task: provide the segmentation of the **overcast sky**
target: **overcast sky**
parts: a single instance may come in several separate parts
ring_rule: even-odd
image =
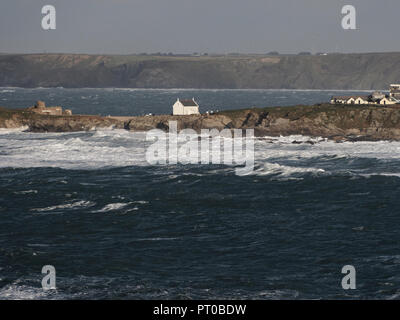
[[[181,53],[203,52],[214,53],[265,53],[271,51],[278,51],[282,53],[296,53],[301,51],[322,52],[367,52],[400,51],[400,43],[398,33],[400,29],[400,0],[196,0],[6,0],[0,0],[0,52],[24,53],[37,52],[54,52],[118,54],[166,52]],[[56,7],[57,30],[42,31],[41,22],[42,18],[41,9],[46,3]],[[355,5],[357,12],[357,30],[343,30],[341,26],[342,15],[341,8],[348,4]]]

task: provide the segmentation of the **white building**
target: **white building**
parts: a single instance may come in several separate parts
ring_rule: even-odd
[[[385,97],[383,98],[378,100],[377,103],[381,105],[391,105],[396,104],[396,100],[393,98],[389,97]]]
[[[180,100],[179,97],[173,106],[173,115],[185,115],[200,114],[199,111],[199,106],[193,97],[192,99]]]
[[[354,104],[367,104],[371,103],[369,101],[369,97],[367,96],[360,96],[358,97],[354,100]]]
[[[377,92],[375,92],[368,96],[335,96],[331,98],[331,104],[335,104],[362,105],[392,105],[398,103],[398,102],[395,98],[390,95],[386,95],[380,92],[375,91]]]
[[[337,96],[331,98],[331,103],[334,104],[369,104],[369,97],[367,96]]]
[[[390,87],[390,97],[396,99],[400,99],[400,84],[391,84]]]

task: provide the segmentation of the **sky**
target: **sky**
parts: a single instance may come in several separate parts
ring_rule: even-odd
[[[400,0],[394,0],[142,0],[0,0],[0,53],[39,53],[43,52],[109,54],[169,53],[266,53],[272,51],[289,54],[307,51],[314,53],[319,52],[377,52],[400,51],[400,43],[397,33],[400,28]],[[356,10],[356,30],[343,30],[342,25],[342,9],[343,5],[353,5]],[[41,12],[44,5],[53,5],[56,10],[56,30],[42,30],[42,20],[44,16]]]

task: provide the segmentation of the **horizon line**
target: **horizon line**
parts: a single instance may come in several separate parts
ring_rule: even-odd
[[[131,53],[98,53],[76,52],[58,52],[54,51],[48,52],[45,51],[41,52],[40,51],[34,52],[0,52],[0,55],[87,55],[110,56],[151,56],[174,57],[201,57],[224,56],[311,56],[317,56],[323,54],[331,55],[340,54],[344,55],[361,54],[389,54],[400,53],[400,49],[399,51],[376,51],[354,52],[340,52],[318,51],[314,52],[308,51],[302,51],[294,53],[286,53],[277,51],[273,51],[262,53],[255,53],[247,52],[249,53],[239,52],[227,52],[223,53],[213,52],[198,52],[184,53],[162,52],[153,52]]]

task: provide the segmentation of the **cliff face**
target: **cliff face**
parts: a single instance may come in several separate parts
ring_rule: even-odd
[[[170,121],[177,121],[178,130],[189,128],[199,132],[203,129],[255,129],[255,136],[303,135],[324,137],[338,141],[349,140],[400,140],[400,107],[359,106],[318,105],[310,106],[281,107],[258,109],[247,109],[222,112],[212,115],[170,116],[166,115],[139,117],[106,117],[73,115],[75,116],[55,116],[39,115],[28,111],[0,109],[0,127],[7,128],[28,127],[31,132],[56,132],[79,131],[110,127],[135,131],[146,131],[152,129],[160,129],[165,131],[169,129]]]
[[[323,89],[385,89],[392,83],[400,82],[400,53],[372,53],[370,54],[332,54],[325,56],[253,56],[182,57],[140,56],[112,56],[90,55],[58,54],[0,55],[0,86],[35,87],[108,87],[137,88],[216,88]]]

